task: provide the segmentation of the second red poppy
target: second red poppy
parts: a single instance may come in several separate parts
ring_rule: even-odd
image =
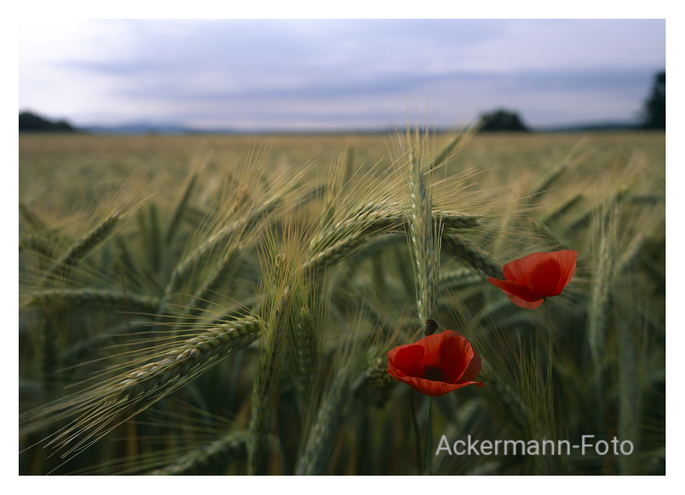
[[[503,273],[505,280],[500,280],[493,277],[488,278],[489,282],[498,287],[509,297],[511,301],[521,307],[532,309],[539,307],[546,297],[552,297],[560,294],[575,274],[578,253],[574,250],[564,250],[550,253],[542,252],[534,253],[512,261],[503,266]]]

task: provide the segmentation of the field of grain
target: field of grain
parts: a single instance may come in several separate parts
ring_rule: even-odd
[[[665,133],[632,133],[491,135],[466,133],[400,133],[383,135],[255,136],[143,136],[21,135],[19,142],[19,294],[19,463],[21,474],[664,474],[665,468]],[[427,320],[437,322],[437,331],[454,330],[466,337],[482,360],[481,387],[469,386],[431,399],[388,375],[388,350],[417,341],[433,330]],[[502,265],[529,253],[577,250],[577,273],[560,295],[548,298],[552,325],[552,353],[545,307],[526,309],[516,305],[486,278],[502,278]],[[509,452],[454,454],[452,446],[469,438],[482,444],[511,441]],[[548,440],[592,447],[537,455],[530,447]]]

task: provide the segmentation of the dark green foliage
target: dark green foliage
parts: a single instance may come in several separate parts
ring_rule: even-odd
[[[58,121],[51,121],[34,113],[27,111],[19,113],[19,132],[74,132],[76,129],[66,121],[62,120]]]
[[[503,109],[499,109],[488,113],[481,114],[481,121],[483,124],[480,128],[479,132],[524,132],[529,130],[523,123],[518,113]]]
[[[644,103],[642,127],[646,129],[666,129],[666,75],[665,70],[657,73],[654,78],[650,94]]]

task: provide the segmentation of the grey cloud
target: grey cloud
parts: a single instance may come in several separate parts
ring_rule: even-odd
[[[157,108],[165,115],[184,115],[193,104],[203,111],[207,121],[221,118],[217,108],[246,105],[257,120],[283,121],[295,101],[302,108],[319,108],[291,115],[291,119],[322,118],[320,108],[331,112],[327,120],[349,119],[349,106],[366,108],[354,115],[372,120],[406,112],[405,106],[389,112],[390,106],[420,99],[439,105],[460,101],[470,105],[495,103],[514,106],[519,102],[542,101],[551,102],[556,98],[557,111],[561,116],[569,94],[639,103],[647,94],[652,77],[663,59],[658,49],[664,22],[657,21],[435,20],[337,20],[315,21],[231,20],[223,21],[117,21],[122,43],[103,44],[102,53],[83,57],[64,57],[62,67],[73,70],[75,86],[92,75],[116,81],[100,88],[105,102],[108,97],[131,104],[145,103],[146,109]],[[574,42],[570,59],[561,58],[550,68],[523,63],[535,53],[520,53],[521,64],[512,59],[507,71],[498,64],[497,49],[539,29],[545,36],[558,31],[564,35],[540,41],[564,48],[569,38]],[[626,47],[619,41],[626,38],[625,30],[646,36],[645,45],[656,54],[653,63],[625,64]],[[603,56],[621,52],[620,61],[592,57],[600,40]],[[521,50],[536,50],[529,36],[521,46]],[[618,39],[616,47],[607,45],[608,37]],[[201,120],[200,110],[188,112]],[[542,112],[531,106],[531,115]],[[528,108],[520,108],[525,117]],[[603,33],[599,42],[594,36]]]
[[[376,74],[371,77],[357,74],[343,75],[324,73],[313,74],[304,82],[294,87],[284,87],[277,79],[262,87],[246,84],[241,88],[222,91],[212,91],[190,87],[182,82],[178,84],[164,80],[155,80],[147,87],[136,86],[121,91],[118,95],[135,98],[146,98],[153,94],[155,98],[167,98],[180,101],[230,100],[236,98],[331,98],[413,94],[437,85],[444,87],[451,84],[456,88],[463,85],[476,86],[487,85],[506,92],[535,91],[548,92],[572,90],[577,91],[615,91],[646,94],[656,68],[642,68],[640,69],[568,71],[545,72],[541,71],[529,71],[498,74],[486,73],[452,72],[435,75],[406,72]]]

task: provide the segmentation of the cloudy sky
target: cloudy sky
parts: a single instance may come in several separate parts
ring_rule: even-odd
[[[140,123],[173,124],[202,128],[230,128],[243,131],[276,130],[330,130],[404,127],[408,118],[432,125],[449,126],[470,122],[481,112],[503,107],[518,111],[526,123],[534,127],[608,121],[635,121],[647,96],[655,73],[665,68],[665,20],[243,20],[35,21],[19,23],[19,110],[29,109],[52,118],[65,118],[76,125]]]

